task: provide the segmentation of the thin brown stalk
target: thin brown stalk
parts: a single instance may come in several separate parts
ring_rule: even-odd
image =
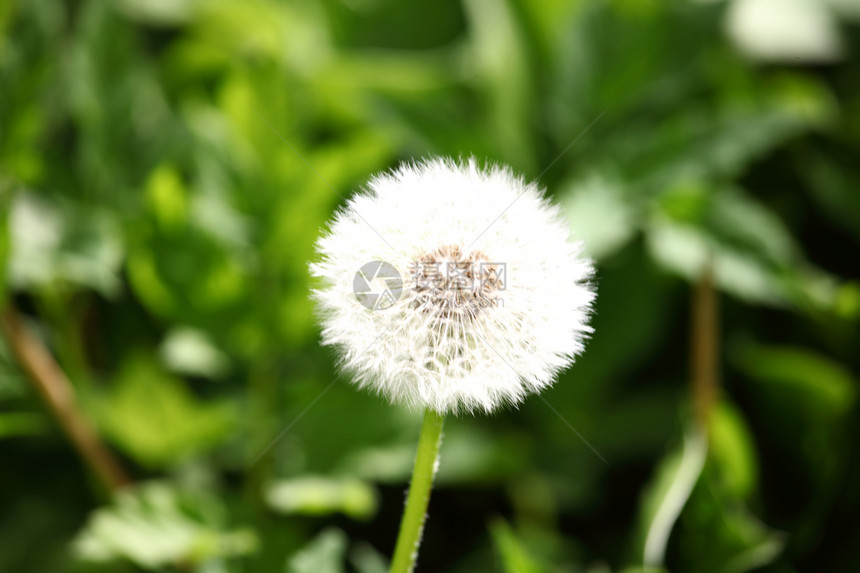
[[[691,371],[693,404],[696,420],[703,430],[707,428],[711,412],[717,399],[720,385],[718,356],[719,348],[719,330],[717,304],[717,294],[714,284],[713,270],[709,266],[700,278],[694,289],[692,304]]]
[[[22,318],[14,307],[10,306],[3,313],[0,321],[10,347],[47,406],[83,460],[104,485],[113,491],[129,484],[130,480],[118,461],[101,440],[90,422],[78,407],[73,387],[63,371],[43,343],[25,327]]]

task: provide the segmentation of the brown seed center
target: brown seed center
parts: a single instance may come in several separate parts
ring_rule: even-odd
[[[500,305],[499,291],[505,290],[505,263],[491,262],[486,254],[480,251],[464,252],[458,244],[440,247],[432,251],[422,253],[413,260],[411,276],[416,297],[412,306],[423,313],[434,314],[441,319],[470,319],[488,308]]]

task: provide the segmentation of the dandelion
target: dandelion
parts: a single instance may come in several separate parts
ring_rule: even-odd
[[[502,167],[479,168],[474,159],[465,164],[445,158],[404,165],[371,179],[365,191],[355,196],[336,215],[317,245],[320,260],[311,265],[311,273],[321,282],[314,294],[323,327],[322,343],[338,348],[341,365],[359,387],[368,388],[395,403],[426,410],[407,506],[391,571],[409,571],[413,566],[436,464],[444,415],[451,413],[491,412],[502,406],[519,404],[530,394],[546,389],[583,349],[594,292],[590,280],[593,268],[555,205],[545,198],[540,188]]]

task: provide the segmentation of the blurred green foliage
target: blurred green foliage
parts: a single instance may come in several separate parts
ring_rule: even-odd
[[[420,560],[421,572],[852,571],[860,569],[857,427],[858,323],[860,319],[860,73],[857,10],[847,1],[814,2],[813,40],[841,48],[841,59],[807,62],[792,49],[784,61],[758,62],[729,40],[748,0],[667,3],[630,0],[476,0],[400,3],[390,0],[79,0],[14,0],[0,4],[0,299],[21,308],[72,381],[81,408],[133,476],[134,486],[109,497],[74,454],[4,340],[0,345],[0,571],[383,572],[392,549],[419,423],[417,416],[357,391],[336,373],[333,354],[320,349],[308,293],[313,244],[333,211],[373,173],[412,157],[445,154],[504,162],[549,188],[598,265],[595,331],[586,353],[545,397],[609,462],[607,466],[538,399],[496,416],[450,420]],[[704,440],[693,428],[689,404],[689,286],[710,264],[721,293],[722,388]],[[747,23],[779,55],[781,25],[798,25],[789,2],[768,21]]]

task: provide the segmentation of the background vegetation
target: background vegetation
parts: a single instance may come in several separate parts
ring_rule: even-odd
[[[559,416],[538,398],[492,417],[450,419],[418,571],[605,572],[652,567],[701,572],[860,571],[860,468],[857,455],[860,298],[860,75],[857,9],[852,1],[719,2],[475,0],[410,3],[387,0],[175,0],[14,0],[0,3],[0,293],[6,307],[0,364],[0,571],[382,572],[393,545],[421,417],[356,390],[336,374],[332,353],[320,348],[308,296],[307,262],[323,222],[372,173],[414,156],[462,154],[507,163],[530,178],[540,177],[599,263],[595,330],[585,355],[544,396]],[[717,288],[719,322],[708,323],[711,284]],[[719,388],[706,360],[718,348]],[[580,432],[609,463],[604,464],[564,421]],[[56,395],[65,387],[73,389],[73,407]],[[753,2],[771,9],[756,20]]]

